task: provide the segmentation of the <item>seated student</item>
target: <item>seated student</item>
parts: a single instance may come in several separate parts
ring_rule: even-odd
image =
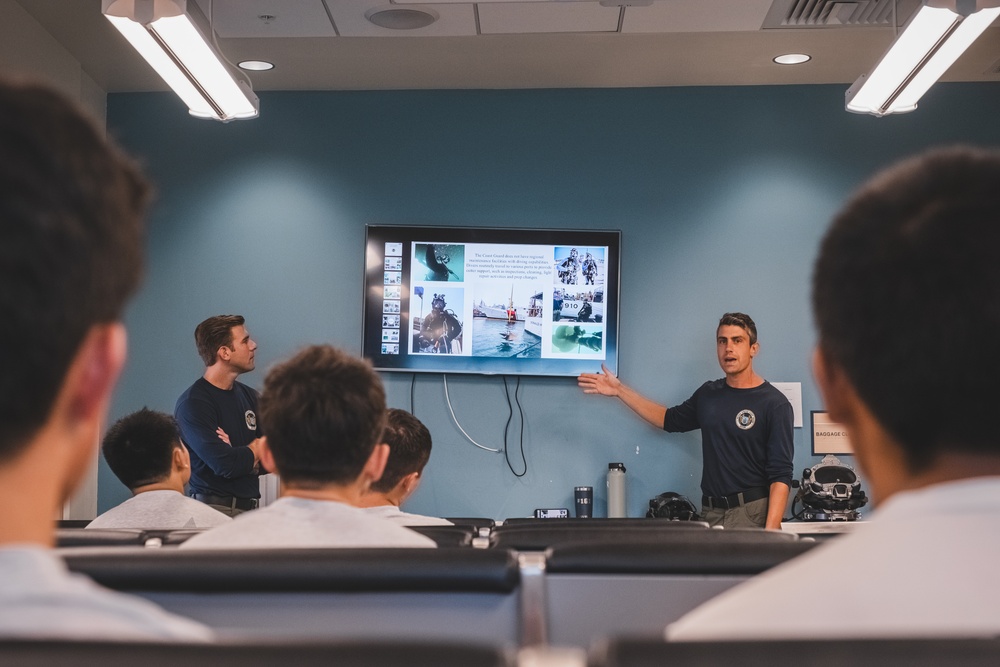
[[[0,353],[3,361],[0,376],[0,587],[0,637],[125,640],[208,640],[213,634],[204,626],[167,613],[147,601],[113,593],[70,571],[52,550],[55,518],[96,456],[101,424],[126,355],[126,332],[121,320],[122,308],[138,283],[142,265],[142,221],[149,187],[132,161],[106,140],[103,132],[67,99],[43,86],[0,81],[0,282]]]
[[[184,495],[184,488],[190,478],[191,470],[188,451],[181,441],[178,425],[170,415],[144,408],[119,420],[109,430],[102,443],[102,453],[112,471],[134,494],[132,498],[104,513],[89,524],[87,528],[115,529],[120,528],[165,529],[209,528],[231,522],[231,518],[205,504]]]
[[[813,369],[831,418],[845,426],[877,507],[870,522],[707,602],[666,629],[669,640],[907,637],[993,637],[1000,633],[1000,567],[1000,443],[995,417],[1000,400],[1000,356],[991,353],[990,335],[1000,329],[1000,153],[952,149],[933,152],[883,173],[862,188],[835,219],[822,244],[814,272],[812,302],[819,338]],[[800,608],[801,597],[833,603]]]
[[[282,497],[264,508],[238,516],[232,522],[195,536],[180,546],[186,549],[274,548],[299,547],[436,547],[434,541],[388,520],[370,515],[358,507],[362,497],[381,475],[390,451],[388,445],[380,444],[385,421],[385,395],[381,381],[366,361],[354,358],[330,346],[312,346],[272,369],[266,376],[258,413],[265,435],[261,442],[261,461],[267,469],[276,471],[282,479]]]
[[[432,440],[428,429],[415,416],[403,410],[392,408],[387,411],[386,427],[382,439],[389,447],[388,461],[381,478],[372,484],[370,490],[361,499],[361,506],[370,514],[386,518],[402,525],[454,525],[450,521],[440,518],[407,513],[400,509],[401,504],[417,489],[424,468],[431,454]]]

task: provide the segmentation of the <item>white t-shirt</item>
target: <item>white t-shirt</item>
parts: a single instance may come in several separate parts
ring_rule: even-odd
[[[408,513],[402,511],[399,507],[391,505],[385,505],[373,507],[363,508],[366,513],[376,516],[382,517],[401,525],[408,526],[454,525],[451,521],[441,518]]]
[[[845,536],[837,537],[802,556],[789,561],[715,597],[667,627],[667,639],[683,641],[816,638],[990,637],[1000,634],[1000,606],[995,598],[1000,585],[1000,477],[984,477],[936,485],[894,495],[873,514],[871,520]]]
[[[209,528],[229,523],[232,518],[198,501],[172,490],[155,490],[138,494],[99,516],[90,523],[86,528],[117,529],[176,529]]]
[[[383,518],[372,516],[359,508],[335,501],[283,497],[263,508],[240,514],[231,522],[193,537],[180,545],[182,549],[276,548],[297,547],[348,547],[352,548],[417,547],[435,548],[436,544],[433,540]]]
[[[104,589],[83,576],[70,573],[61,559],[49,550],[32,545],[16,545],[0,548],[0,637],[36,639],[43,638],[138,641],[165,640],[200,642],[213,640],[213,633],[208,628],[188,619],[169,614],[150,602]]]

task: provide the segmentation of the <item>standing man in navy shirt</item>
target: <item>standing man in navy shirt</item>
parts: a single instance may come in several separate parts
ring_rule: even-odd
[[[793,411],[787,398],[753,370],[752,362],[759,349],[756,326],[748,314],[727,312],[720,320],[716,334],[718,361],[726,377],[706,382],[685,402],[669,409],[650,400],[624,384],[602,364],[603,373],[579,375],[578,383],[586,393],[616,396],[641,417],[668,432],[683,432],[701,429],[703,446],[702,517],[712,525],[780,529],[792,479],[793,435]]]
[[[189,483],[189,495],[231,516],[256,508],[260,497],[258,477],[260,473],[259,454],[261,432],[257,422],[259,395],[257,391],[237,381],[238,376],[253,370],[256,346],[245,326],[245,319],[238,315],[221,315],[208,318],[196,327],[195,336],[198,351],[206,365],[205,374],[179,397],[175,409],[175,415],[191,457],[191,477]]]

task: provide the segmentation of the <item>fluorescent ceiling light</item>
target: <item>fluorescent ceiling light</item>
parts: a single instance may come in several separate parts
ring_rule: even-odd
[[[259,110],[259,100],[245,80],[235,79],[214,46],[207,20],[194,3],[189,4],[184,0],[102,0],[102,12],[185,103],[192,115],[226,122],[236,119],[257,117]]]
[[[563,3],[570,2],[593,2],[598,1],[603,6],[613,7],[622,6],[649,6],[656,0],[391,0],[392,4],[402,5],[409,4],[431,5],[444,4],[497,4],[530,3],[547,2],[545,3],[559,2]]]
[[[923,0],[922,4],[893,44],[870,74],[862,75],[846,92],[846,109],[851,112],[872,114],[878,116],[915,110],[920,98],[996,18],[1000,13],[1000,0]]]
[[[500,4],[538,2],[564,2],[585,1],[583,0],[391,0],[392,4],[420,4],[424,5],[437,4],[486,4],[495,3]],[[585,0],[589,2],[594,0]]]

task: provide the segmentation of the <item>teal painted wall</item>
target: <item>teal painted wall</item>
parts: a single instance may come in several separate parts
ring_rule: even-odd
[[[150,219],[147,281],[127,312],[131,357],[113,403],[112,419],[145,405],[170,412],[178,394],[203,372],[191,335],[197,322],[214,313],[241,312],[259,345],[257,370],[242,379],[259,388],[268,366],[310,343],[329,342],[357,353],[360,349],[364,224],[371,223],[622,229],[620,376],[665,405],[681,402],[705,380],[720,377],[714,349],[714,324],[726,310],[744,310],[756,318],[762,347],[755,368],[770,381],[802,382],[806,429],[796,429],[796,476],[819,459],[811,455],[808,410],[823,409],[808,367],[814,337],[807,299],[811,266],[822,231],[844,197],[877,168],[929,146],[954,143],[1000,145],[1000,87],[992,84],[938,84],[912,115],[880,119],[843,112],[843,86],[814,86],[595,90],[350,92],[262,93],[260,119],[226,125],[190,118],[174,96],[166,94],[110,94],[107,114],[111,133],[144,162],[159,191]],[[701,467],[699,433],[668,435],[646,425],[615,400],[583,395],[571,378],[524,378],[520,384],[527,475],[514,477],[501,455],[480,450],[465,440],[450,418],[440,375],[416,376],[413,408],[435,436],[433,455],[410,511],[446,516],[527,517],[535,507],[572,507],[573,485],[595,486],[595,516],[605,514],[604,474],[609,461],[623,461],[628,469],[628,513],[641,517],[651,496],[670,489],[698,498]],[[454,413],[476,441],[500,447],[508,412],[501,377],[449,376]],[[102,463],[99,482],[100,512],[124,500],[129,494]],[[389,405],[410,408],[411,375],[386,374]],[[518,439],[508,441],[515,468],[520,470]]]

